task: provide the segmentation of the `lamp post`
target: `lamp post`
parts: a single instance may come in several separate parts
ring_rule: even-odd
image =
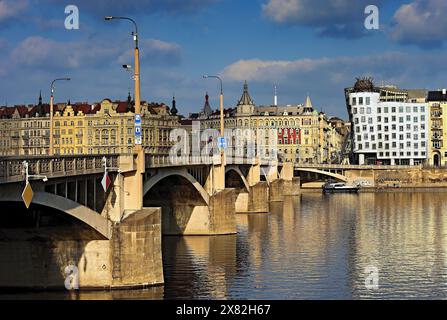
[[[51,82],[50,88],[51,92],[50,101],[50,142],[49,155],[52,156],[54,155],[53,133],[54,127],[53,129],[53,125],[54,101],[54,96],[55,82],[60,81],[68,81],[72,79],[68,78],[57,78]]]
[[[224,139],[224,103],[223,84],[222,80],[219,76],[209,75],[203,75],[204,80],[205,79],[210,78],[214,78],[219,80],[220,84],[220,137]],[[225,148],[221,148],[221,157],[222,163],[223,165],[224,149]]]
[[[137,209],[141,209],[143,206],[143,174],[145,171],[145,161],[144,152],[142,147],[141,130],[141,124],[140,79],[140,63],[139,58],[138,35],[138,28],[136,23],[132,18],[117,16],[119,17],[110,16],[106,16],[105,21],[116,20],[127,20],[133,23],[134,27],[134,31],[131,33],[135,44],[134,53],[134,76],[135,86],[134,90],[135,107],[134,130],[135,140],[134,149],[137,156],[136,163],[136,171],[135,176],[137,180],[135,183],[134,201],[133,202]],[[127,65],[123,65],[124,69],[129,69]]]
[[[135,43],[134,54],[135,65],[134,66],[135,95],[135,114],[136,118],[139,118],[141,113],[140,90],[140,63],[139,58],[138,35],[138,28],[136,23],[133,19],[126,17],[116,16],[118,17],[112,16],[106,16],[105,19],[106,21],[115,20],[127,20],[133,23],[135,29],[132,33],[133,39]],[[142,156],[140,159],[140,154],[142,151],[141,141],[135,141],[135,150],[138,155],[138,162],[141,166]],[[122,67],[128,67],[126,65]]]

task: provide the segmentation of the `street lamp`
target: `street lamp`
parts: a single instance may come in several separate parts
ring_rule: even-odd
[[[121,17],[107,16],[104,18],[106,21],[117,20],[127,20],[133,23],[134,27],[134,31],[132,33],[133,39],[135,43],[134,54],[134,79],[135,91],[134,95],[135,105],[134,131],[135,137],[135,152],[137,155],[136,163],[137,167],[136,171],[136,175],[140,181],[136,185],[136,194],[141,195],[143,194],[143,183],[142,178],[145,171],[145,163],[144,152],[142,147],[141,130],[141,124],[140,79],[140,63],[139,58],[138,35],[138,28],[136,23],[133,19],[126,17]],[[137,198],[137,207],[142,208],[143,206],[143,196]],[[127,70],[131,70],[130,65],[122,65]]]
[[[53,136],[53,116],[54,110],[53,112],[54,106],[53,108],[54,100],[54,96],[55,82],[60,81],[69,81],[72,79],[70,78],[64,77],[66,78],[58,78],[52,81],[50,87],[51,92],[50,101],[50,146],[49,155],[52,156],[54,155]]]
[[[135,91],[135,116],[139,118],[141,111],[140,103],[141,105],[140,98],[140,76],[139,78],[140,72],[139,52],[138,41],[138,28],[136,23],[133,19],[126,17],[105,16],[107,17],[103,18],[107,21],[116,20],[127,20],[132,22],[135,29],[132,33],[133,39],[135,43],[134,55],[135,63],[134,71]],[[141,141],[136,141],[135,146],[135,150],[138,155],[142,150]],[[129,65],[123,65],[123,68],[130,71],[132,67]]]
[[[220,83],[220,135],[224,140],[224,103],[223,84],[222,80],[219,76],[211,75],[203,75],[204,80],[205,79],[212,78],[218,79]],[[221,147],[221,151],[222,161],[223,161],[224,150]]]

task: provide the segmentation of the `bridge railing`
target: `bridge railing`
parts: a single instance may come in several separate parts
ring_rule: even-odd
[[[97,173],[104,171],[103,160],[102,161],[103,155],[81,155],[77,156],[56,156],[52,157],[48,156],[16,157],[6,157],[0,159],[0,183],[14,182],[24,180],[25,174],[23,168],[23,160],[28,161],[29,175],[43,175],[48,177],[69,176]],[[118,168],[118,155],[107,155],[106,157],[108,167],[113,168]]]
[[[413,169],[422,168],[422,165],[412,165],[414,166],[406,165],[353,165],[331,164],[295,164],[295,168],[305,168],[335,170],[343,170],[347,169],[362,170],[385,170],[406,169]]]
[[[185,155],[175,156],[164,154],[146,154],[145,159],[147,168],[161,167],[165,167],[199,165],[203,165],[220,164],[221,162],[220,154],[216,155],[206,156],[208,155],[199,155],[195,156],[191,155]],[[256,162],[256,158],[252,157],[236,156],[227,156],[226,154],[225,161],[226,164],[252,164]],[[262,159],[260,164],[269,164],[268,160]]]

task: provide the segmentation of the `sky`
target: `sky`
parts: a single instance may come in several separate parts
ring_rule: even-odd
[[[57,83],[55,97],[57,102],[98,102],[105,98],[125,101],[129,90],[133,92],[132,76],[122,68],[121,64],[133,64],[131,32],[134,26],[128,21],[103,21],[106,14],[132,17],[138,23],[141,55],[141,91],[143,100],[170,104],[174,94],[181,115],[199,111],[203,107],[205,92],[209,93],[213,110],[218,108],[219,83],[214,79],[203,79],[202,74],[219,75],[223,80],[226,107],[234,107],[241,95],[244,81],[248,81],[250,94],[257,105],[273,104],[274,85],[278,88],[278,103],[282,105],[303,103],[307,94],[311,97],[315,108],[331,115],[347,118],[343,88],[352,86],[358,76],[372,76],[376,84],[392,84],[404,88],[437,89],[447,87],[446,75],[447,57],[445,47],[447,36],[447,1],[441,0],[155,0],[0,0],[0,105],[35,104],[41,89],[44,102],[49,100],[51,80],[60,77],[72,77],[71,82]],[[379,10],[379,30],[369,30],[364,27],[365,9],[369,5],[376,5]],[[76,5],[79,10],[79,30],[67,30],[64,25],[67,15],[64,8],[68,5]]]

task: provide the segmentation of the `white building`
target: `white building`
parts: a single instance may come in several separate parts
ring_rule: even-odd
[[[351,145],[354,161],[359,164],[409,165],[423,164],[428,157],[429,123],[429,113],[425,90],[404,90],[393,87],[374,87],[370,79],[359,79],[354,87],[346,90],[348,110],[352,124]]]

